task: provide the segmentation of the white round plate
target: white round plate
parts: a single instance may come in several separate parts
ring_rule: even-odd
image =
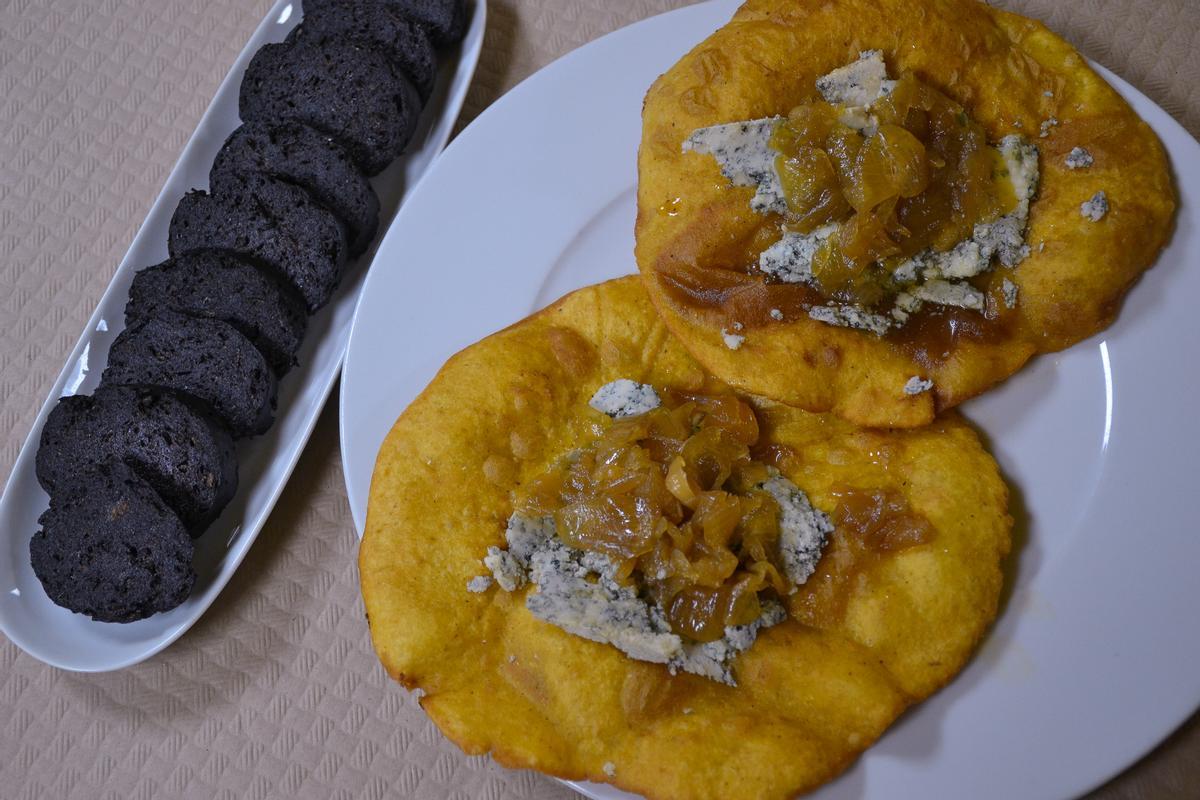
[[[179,198],[191,187],[206,187],[211,162],[229,134],[239,125],[238,98],[243,70],[261,44],[282,41],[300,18],[300,2],[277,0],[226,76],[106,290],[37,417],[0,498],[0,631],[29,654],[55,667],[90,672],[119,669],[149,658],[183,635],[215,600],[247,553],[287,481],[340,372],[355,307],[372,254],[370,250],[351,264],[331,302],[310,320],[297,366],[280,382],[277,419],[267,434],[238,442],[239,488],[231,503],[196,542],[196,584],[190,597],[176,609],[130,624],[100,623],[52,604],[29,565],[29,543],[49,499],[35,477],[35,456],[43,423],[60,396],[89,392],[96,387],[111,343],[124,327],[124,309],[133,273],[167,257],[167,228]],[[471,25],[463,43],[443,54],[438,79],[407,153],[372,181],[380,199],[382,225],[405,199],[448,141],[479,58],[486,18],[486,0],[473,0]]]
[[[1200,441],[1200,377],[1193,363],[1200,336],[1195,298],[1200,297],[1200,194],[1200,146],[1173,119],[1125,82],[1101,71],[1160,135],[1177,170],[1182,204],[1172,242],[1153,269],[1136,285],[1111,329],[1060,354],[1047,355],[963,410],[984,433],[1012,488],[1017,532],[1003,611],[975,659],[950,686],[905,716],[841,778],[812,796],[822,798],[1060,798],[1082,793],[1124,768],[1178,726],[1200,702],[1200,627],[1196,623],[1200,545],[1196,522],[1194,449]],[[351,507],[361,532],[375,453],[392,423],[452,353],[578,287],[633,271],[634,193],[642,98],[651,81],[732,15],[737,0],[716,0],[644,21],[580,48],[526,81],[489,109],[453,142],[394,222],[382,245],[357,311],[343,374],[341,409],[343,459]],[[609,787],[587,784],[576,787],[593,798],[623,797]]]

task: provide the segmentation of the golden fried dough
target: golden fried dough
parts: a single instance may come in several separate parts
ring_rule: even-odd
[[[375,648],[388,672],[406,687],[423,689],[422,705],[445,734],[470,754],[491,752],[500,763],[569,778],[602,781],[654,798],[783,798],[814,787],[837,775],[905,709],[947,682],[961,668],[996,612],[1011,524],[1005,484],[973,431],[952,413],[921,430],[884,433],[859,429],[837,418],[755,399],[765,439],[792,450],[779,468],[823,509],[836,506],[835,488],[889,489],[898,493],[936,529],[933,541],[874,559],[847,573],[822,559],[816,575],[789,602],[808,625],[791,619],[766,630],[734,664],[737,688],[628,658],[613,647],[582,639],[534,617],[523,603],[528,590],[467,592],[467,582],[486,571],[480,560],[490,545],[502,546],[515,491],[565,453],[587,443],[607,421],[587,404],[596,388],[619,377],[687,390],[722,391],[666,330],[636,276],[577,291],[545,310],[456,354],[396,422],[377,456],[360,559],[361,583]],[[840,528],[832,534],[827,554],[844,545]]]
[[[1110,325],[1127,289],[1155,259],[1168,235],[1175,201],[1164,153],[1154,133],[1072,47],[1040,23],[967,0],[749,0],[733,18],[656,81],[645,99],[639,166],[637,260],[654,303],[673,332],[706,368],[736,387],[814,411],[829,411],[861,425],[906,427],[927,424],[937,412],[979,394],[1017,370],[1032,354],[1062,349]],[[737,253],[762,251],[765,217],[749,208],[754,189],[730,186],[712,157],[682,152],[681,145],[694,130],[715,124],[780,115],[816,96],[815,80],[868,50],[881,50],[892,76],[907,70],[961,104],[994,142],[1018,132],[1040,149],[1041,188],[1031,207],[1027,238],[1032,253],[1010,274],[1019,291],[1015,319],[1003,329],[973,333],[943,323],[937,336],[884,336],[810,320],[793,284],[769,282],[762,273],[751,274]],[[1100,190],[1106,193],[1110,210],[1099,222],[1084,218],[1080,206]],[[1088,168],[1069,169],[1065,160],[1074,147],[1084,147],[1095,160]],[[913,375],[933,380],[933,391],[909,395],[901,389]],[[745,325],[741,346],[731,350],[722,334],[735,322]]]

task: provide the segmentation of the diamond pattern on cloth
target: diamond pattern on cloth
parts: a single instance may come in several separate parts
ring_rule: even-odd
[[[77,675],[48,668],[0,639],[0,794],[7,798],[87,798],[91,800],[157,800],[161,798],[450,798],[454,800],[559,800],[573,796],[566,788],[536,773],[504,770],[486,757],[466,757],[440,735],[409,695],[387,678],[372,652],[357,584],[357,541],[349,515],[338,453],[336,392],[270,520],[228,588],[186,636],[149,662],[112,674]],[[216,88],[271,3],[267,0],[5,0],[0,3],[0,422],[0,474],[7,476],[42,400]],[[1200,34],[1196,3],[1182,0],[1007,0],[999,5],[1040,19],[1149,95],[1193,133],[1200,134]],[[592,39],[644,17],[684,5],[689,0],[491,0],[484,52],[459,127],[536,69]],[[1194,719],[1145,761],[1091,796],[1097,800],[1191,797],[1200,777],[1200,724]]]

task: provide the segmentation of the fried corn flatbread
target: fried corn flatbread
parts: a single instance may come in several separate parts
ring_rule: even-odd
[[[490,752],[500,763],[568,778],[606,782],[652,798],[776,798],[811,789],[839,773],[907,707],[939,688],[959,671],[996,613],[1010,531],[1006,485],[973,431],[952,413],[919,431],[869,432],[836,418],[753,399],[766,439],[794,453],[781,468],[820,508],[833,509],[835,488],[893,489],[932,524],[936,534],[930,542],[854,564],[841,529],[834,530],[816,574],[789,601],[794,617],[769,629],[733,664],[738,687],[630,659],[613,647],[580,638],[534,617],[524,604],[529,587],[510,593],[496,588],[471,594],[467,582],[488,572],[480,561],[489,546],[502,546],[515,491],[561,456],[593,439],[608,419],[587,406],[596,388],[619,377],[708,394],[730,390],[710,378],[667,331],[635,275],[578,291],[543,311],[456,354],[396,422],[377,456],[360,556],[361,584],[375,649],[390,675],[410,689],[423,689],[422,705],[443,732],[469,754]]]
[[[637,260],[653,300],[668,325],[705,367],[734,386],[814,411],[829,411],[862,425],[904,427],[928,424],[936,414],[986,390],[1020,368],[1034,354],[1062,349],[1109,326],[1131,284],[1153,263],[1168,236],[1176,200],[1164,153],[1156,135],[1074,49],[1039,22],[966,0],[749,0],[728,24],[696,47],[654,83],[645,99],[639,165]],[[993,143],[1019,133],[1040,150],[1040,188],[1031,205],[1026,240],[1031,252],[1007,277],[1017,289],[1016,317],[1001,328],[950,316],[912,339],[829,325],[811,318],[796,284],[780,283],[755,270],[743,253],[761,252],[767,217],[749,208],[755,189],[729,185],[713,158],[680,148],[690,133],[706,126],[780,115],[817,97],[816,79],[872,50],[881,50],[892,78],[907,71],[962,105]],[[1102,190],[1108,199],[1107,213],[1098,221],[1087,218],[1080,207]],[[932,391],[906,393],[901,389],[915,375],[933,382]],[[1083,168],[1066,165],[1073,149],[1084,148],[1093,160]]]

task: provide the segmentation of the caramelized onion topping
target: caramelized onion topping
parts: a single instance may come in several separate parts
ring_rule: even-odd
[[[977,223],[992,221],[1016,208],[1016,198],[999,152],[988,145],[984,129],[950,98],[905,72],[890,93],[871,104],[868,112],[845,109],[817,99],[797,107],[776,127],[770,145],[780,153],[776,162],[789,212],[784,228],[807,233],[826,223],[840,223],[838,236],[827,239],[814,260],[813,271],[824,297],[871,307],[896,291],[890,274],[908,258],[930,247],[944,251],[972,234]]]
[[[899,551],[927,543],[935,538],[936,532],[929,520],[910,506],[901,493],[885,489],[868,490],[843,487],[833,491],[839,502],[833,515],[837,533],[832,537],[816,572],[794,597],[791,612],[803,623],[820,629],[837,625],[844,617],[846,604],[859,576],[882,560]]]
[[[759,424],[753,408],[733,395],[702,395],[662,390],[663,405],[645,414],[613,421],[597,439],[528,484],[516,503],[519,513],[554,516],[558,536],[571,547],[604,554],[618,564],[618,580],[639,585],[661,606],[674,632],[698,643],[722,638],[725,627],[750,623],[760,616],[763,593],[785,596],[791,589],[779,557],[779,505],[769,493],[757,487],[769,477],[768,466],[750,456],[759,439]]]

